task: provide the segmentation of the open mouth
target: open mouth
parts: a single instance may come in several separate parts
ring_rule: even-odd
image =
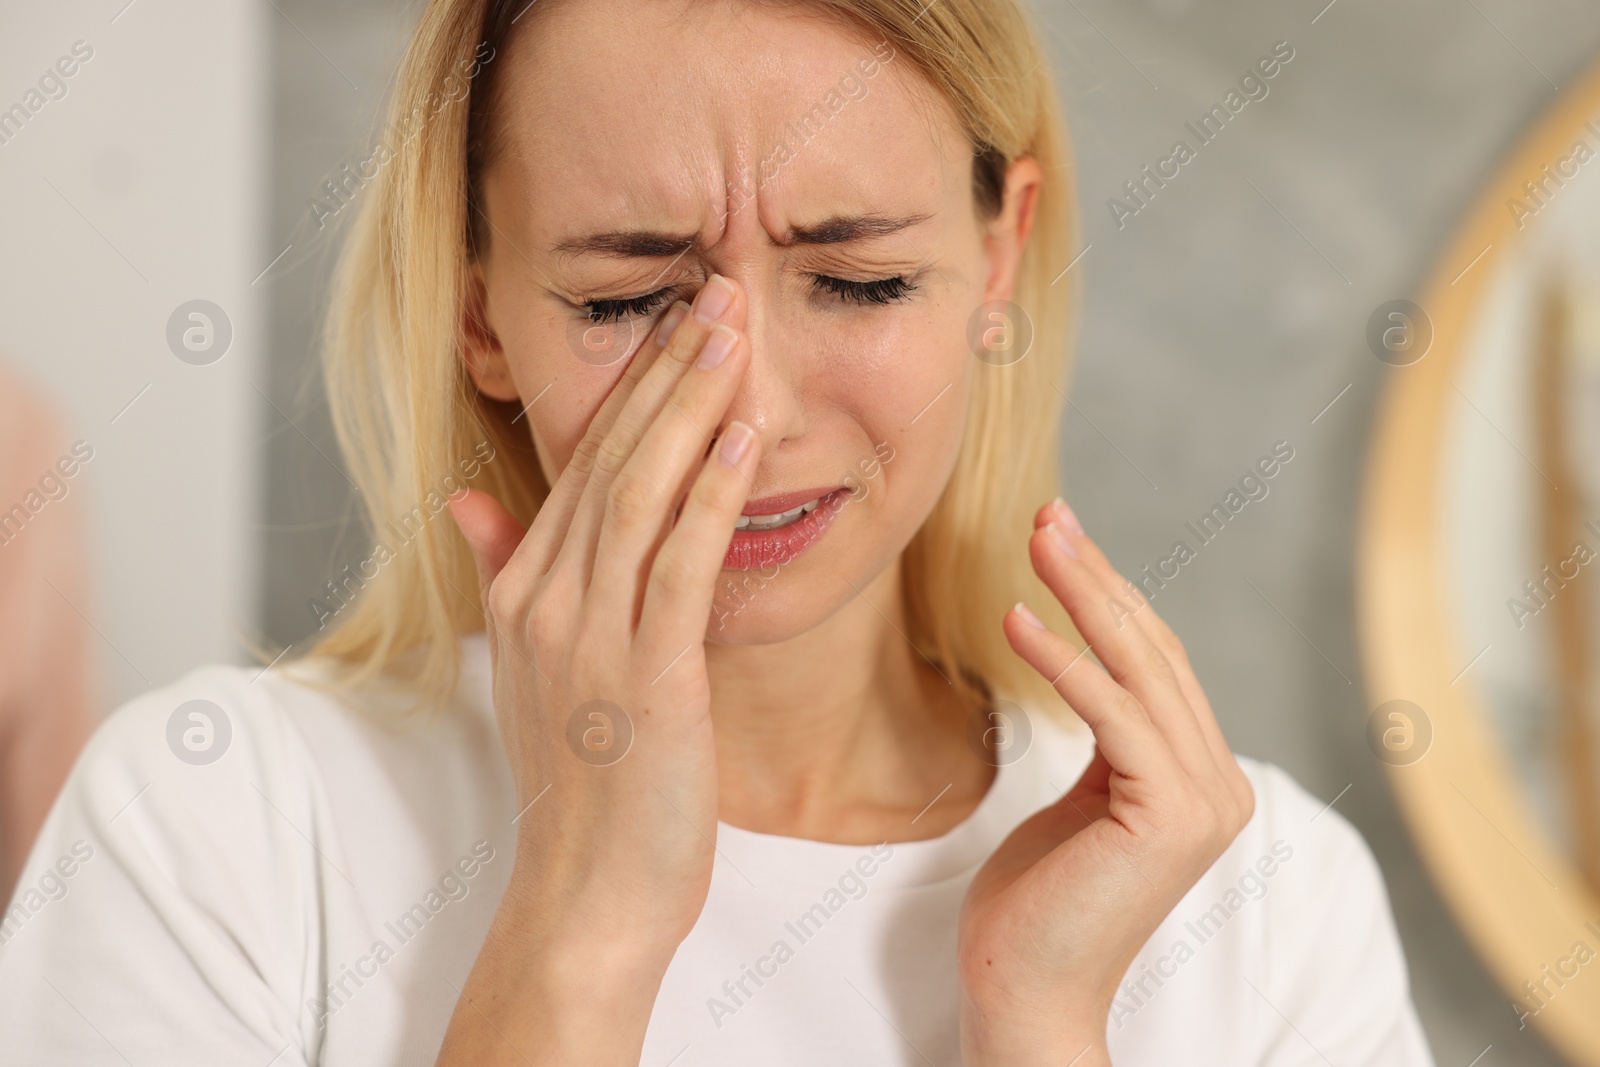
[[[761,531],[781,528],[796,521],[819,506],[823,498],[819,497],[783,512],[765,515],[741,515],[736,525],[737,530]]]
[[[735,526],[724,560],[723,568],[741,570],[781,565],[793,561],[818,540],[853,494],[850,488],[839,486],[830,489],[819,487],[759,498],[747,502]],[[684,500],[680,500],[673,522],[680,518]]]
[[[748,502],[733,532],[724,560],[724,569],[744,570],[783,565],[793,561],[808,550],[829,527],[850,495],[850,490],[843,487],[828,489],[817,487],[780,495],[763,497]]]

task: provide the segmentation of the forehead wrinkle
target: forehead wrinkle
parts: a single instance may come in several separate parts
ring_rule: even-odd
[[[841,146],[807,143],[794,161],[766,181],[756,160],[763,147],[784,140],[783,113],[711,108],[700,136],[679,143],[668,172],[656,171],[654,180],[634,185],[640,175],[605,166],[610,180],[598,173],[591,194],[610,186],[607,198],[616,206],[630,203],[647,217],[683,219],[677,227],[627,226],[576,234],[554,242],[548,250],[561,261],[616,262],[673,258],[667,269],[687,254],[705,257],[720,247],[745,241],[738,232],[750,228],[749,241],[787,248],[799,245],[826,245],[894,239],[924,264],[933,258],[903,231],[932,216],[925,213],[897,215],[889,205],[876,206],[845,162],[836,158]],[[806,177],[843,186],[832,191],[850,202],[830,216],[791,222],[795,198],[808,199],[794,180],[818,162],[824,171]],[[898,84],[896,96],[918,114],[912,123],[925,129],[935,158],[942,154],[943,139],[937,136],[938,109]],[[669,204],[698,201],[701,222],[697,228]],[[633,188],[615,186],[615,179],[627,175]],[[740,214],[753,214],[755,219],[745,224],[738,221]],[[814,179],[800,183],[815,192]],[[720,198],[724,203],[720,212],[713,205]]]
[[[840,62],[836,42],[807,32],[794,54],[781,54],[770,46],[745,53],[733,48],[766,27],[748,8],[735,3],[739,18],[703,21],[700,7],[675,9],[649,32],[655,36],[679,33],[694,47],[711,52],[712,62],[692,65],[647,65],[640,79],[569,80],[570,57],[559,45],[567,34],[537,34],[533,63],[524,65],[516,81],[536,87],[534,93],[570,93],[576,83],[587,89],[610,123],[628,107],[657,110],[665,93],[687,98],[690,111],[708,119],[699,136],[662,142],[656,135],[654,157],[671,171],[630,190],[615,183],[629,172],[604,153],[584,152],[582,162],[595,172],[596,183],[580,195],[591,209],[608,203],[613,225],[607,230],[569,236],[546,247],[563,264],[576,259],[599,263],[708,254],[751,225],[750,240],[759,242],[758,230],[776,245],[840,243],[840,239],[804,239],[791,231],[780,203],[795,197],[793,164],[782,167],[777,182],[761,181],[759,157],[786,136],[784,129],[802,90],[807,101],[827,87]],[[938,100],[898,65],[885,71],[879,99],[913,109],[912,125],[925,127],[937,154],[942,139],[937,136]],[[532,130],[520,123],[530,154],[548,165],[552,147],[585,143],[587,128],[572,117],[544,110]],[[555,5],[568,13],[562,28],[571,30],[574,15],[580,37],[612,19],[603,5]],[[814,18],[830,39],[844,29],[850,55],[870,44],[864,37],[804,9],[762,9],[765,14]],[[842,181],[857,203],[839,206],[864,215],[874,210],[854,176],[832,168],[831,180]],[[617,228],[618,210],[631,200],[645,226]],[[697,205],[692,214],[650,209],[678,202],[683,195]],[[803,155],[832,154],[840,148],[806,143]],[[929,256],[903,233],[899,241],[924,261]],[[810,219],[802,230],[828,229],[833,220]],[[754,225],[739,222],[744,212],[758,216]],[[862,110],[851,110],[849,121],[858,123]]]
[[[650,175],[654,180],[618,187],[611,198],[615,206],[607,214],[663,219],[697,218],[703,221],[677,226],[628,225],[585,232],[553,242],[549,251],[564,259],[583,255],[610,260],[679,257],[689,252],[703,253],[718,245],[726,235],[728,222],[738,209],[718,211],[715,204],[718,198],[729,204],[733,198],[733,185],[725,179],[720,151],[713,145],[708,152],[703,146],[693,150],[690,158],[671,164],[671,174],[661,170]],[[685,203],[698,205],[689,211],[682,210]],[[721,198],[712,190],[726,190]]]
[[[705,251],[719,242],[704,243],[698,235],[677,235],[657,231],[639,230],[635,231],[607,231],[561,241],[552,250],[564,259],[588,254],[610,259],[658,258],[672,256],[676,259],[691,251]],[[770,238],[775,245],[786,248],[798,245],[826,245],[875,240],[903,235],[903,231],[933,216],[925,211],[902,216],[869,212],[855,215],[832,214],[815,224],[788,228],[785,233]]]

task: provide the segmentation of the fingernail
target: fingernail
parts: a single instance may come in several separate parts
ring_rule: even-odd
[[[656,330],[655,341],[660,347],[665,347],[676,328],[687,315],[690,309],[690,305],[680,299],[666,312]]]
[[[693,307],[696,319],[703,323],[709,323],[720,317],[732,302],[733,292],[731,284],[720,274],[714,274],[696,296]]]
[[[754,431],[749,425],[736,420],[732,422],[724,433],[718,454],[721,461],[731,466],[737,466],[748,451],[754,439]]]
[[[1046,527],[1050,537],[1067,555],[1077,558],[1079,554],[1070,542],[1067,532],[1058,520],[1052,520]]]
[[[715,326],[702,348],[701,352],[696,361],[696,366],[705,370],[711,370],[720,365],[732,350],[737,341],[737,333],[729,326],[720,323]]]
[[[1027,605],[1019,600],[1014,607],[1014,611],[1023,619],[1035,628],[1041,629],[1045,629],[1045,625]]]
[[[1054,510],[1059,520],[1069,529],[1076,533],[1083,534],[1083,527],[1072,510],[1059,495],[1053,502]]]

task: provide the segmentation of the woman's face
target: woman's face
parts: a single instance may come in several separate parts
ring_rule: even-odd
[[[770,643],[805,632],[829,616],[892,565],[932,509],[958,457],[972,375],[982,370],[967,342],[969,321],[987,299],[1008,299],[1038,170],[1030,160],[1011,168],[1006,209],[993,224],[978,219],[973,199],[971,148],[946,105],[888,42],[873,42],[800,8],[784,10],[732,0],[669,4],[631,0],[575,0],[539,6],[498,56],[500,152],[483,177],[489,244],[475,279],[487,333],[468,340],[468,363],[478,387],[496,399],[534,402],[525,417],[546,477],[554,481],[660,313],[720,272],[744,289],[752,362],[724,418],[754,426],[762,448],[751,500],[819,487],[852,487],[827,529],[791,561],[723,572],[707,638],[722,643]],[[632,234],[604,249],[582,247],[586,238]]]

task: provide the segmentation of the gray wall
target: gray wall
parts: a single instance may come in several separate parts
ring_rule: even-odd
[[[269,76],[260,42],[265,5],[184,0],[129,5],[123,0],[86,3],[5,3],[0,12],[0,109],[9,114],[0,157],[0,358],[20,370],[57,414],[66,442],[81,440],[93,455],[65,485],[84,515],[87,592],[64,599],[87,623],[96,714],[210,662],[250,662],[243,645],[256,636],[258,554],[255,536],[257,391],[266,354],[260,341],[266,304],[254,280],[270,260],[259,205],[267,190],[265,150],[259,135]],[[212,351],[177,353],[166,333],[174,320],[180,339],[195,299],[213,304]],[[20,128],[10,109],[37,94],[48,71],[57,83]],[[59,587],[65,580],[53,565],[39,575]],[[36,483],[45,470],[11,472]]]
[[[1185,521],[1200,515],[1281,438],[1296,456],[1255,502],[1156,598],[1156,607],[1183,637],[1235,750],[1280,764],[1340,810],[1362,830],[1383,864],[1412,971],[1415,998],[1440,1065],[1494,1064],[1547,1065],[1559,1062],[1516,1018],[1452,924],[1411,849],[1378,766],[1362,741],[1365,709],[1352,608],[1353,529],[1371,412],[1388,370],[1365,348],[1364,327],[1375,306],[1412,291],[1497,158],[1600,48],[1600,10],[1577,0],[1422,0],[1404,5],[1345,0],[1269,4],[1250,0],[1044,0],[1038,5],[1072,125],[1087,252],[1079,262],[1086,298],[1064,448],[1068,499],[1120,569],[1132,573],[1166,555]],[[310,345],[333,243],[325,234],[288,258],[272,282],[274,397],[298,428],[271,411],[263,627],[282,643],[303,637],[314,625],[305,599],[363,548],[311,371]],[[275,17],[274,248],[305,229],[306,202],[321,182],[370,143],[369,123],[416,8],[371,1],[334,6],[308,0],[279,0]],[[1106,204],[1144,166],[1166,156],[1185,130],[1281,39],[1293,46],[1295,58],[1164,188],[1120,228]]]
[[[329,217],[310,208],[311,199],[327,196],[323,185],[368,156],[377,134],[378,112],[420,5],[371,0],[334,5],[318,0],[274,0],[269,11],[275,83],[269,130],[275,170],[271,193],[273,249],[293,246],[270,277],[271,391],[276,408],[263,405],[264,456],[269,469],[263,504],[263,629],[280,647],[316,633],[316,618],[306,603],[345,565],[369,556],[351,484],[344,472],[318,377],[315,347],[327,301],[327,286],[343,227],[354,213],[349,208]]]

